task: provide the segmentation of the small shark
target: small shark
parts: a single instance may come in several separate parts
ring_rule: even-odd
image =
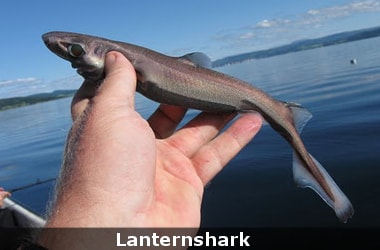
[[[293,158],[293,173],[295,182],[301,187],[308,187],[314,190],[329,206],[333,208],[337,216],[342,222],[346,222],[354,213],[353,207],[349,200],[317,160],[309,154],[300,136],[303,127],[311,117],[310,113],[299,104],[284,102],[276,100],[261,90],[245,82],[211,69],[211,61],[207,56],[201,53],[191,53],[181,57],[170,57],[146,48],[130,44],[88,35],[65,32],[50,32],[43,35],[43,41],[50,50],[62,58],[72,63],[72,67],[77,69],[78,74],[82,75],[85,79],[97,81],[101,80],[105,77],[104,68],[105,55],[110,51],[117,51],[122,53],[133,65],[136,71],[138,80],[137,91],[156,102],[196,109],[209,112],[259,112],[272,128],[285,138],[294,149]]]

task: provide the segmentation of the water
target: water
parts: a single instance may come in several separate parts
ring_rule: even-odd
[[[356,213],[347,225],[339,223],[331,209],[310,190],[296,188],[292,180],[291,165],[291,149],[284,140],[268,126],[264,126],[258,136],[206,187],[202,211],[202,226],[273,227],[380,227],[380,184],[378,180],[380,176],[380,51],[378,47],[380,37],[361,41],[236,64],[224,67],[219,70],[255,84],[269,93],[279,99],[301,103],[313,113],[314,117],[305,127],[302,137],[309,151],[321,162],[354,204]],[[10,189],[45,180],[56,176],[59,170],[64,142],[71,123],[69,111],[70,99],[63,99],[16,109],[0,112],[0,185]],[[46,204],[52,192],[54,181],[42,184],[13,193],[14,198],[40,213],[44,213]],[[138,111],[146,118],[152,113],[157,105],[138,95],[137,102]],[[184,120],[190,120],[197,112],[192,110]],[[350,64],[351,58],[357,58],[358,64],[354,65]]]

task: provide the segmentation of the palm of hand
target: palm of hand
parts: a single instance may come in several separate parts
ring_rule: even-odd
[[[152,226],[183,227],[199,227],[200,221],[200,210],[203,193],[203,188],[226,164],[253,136],[260,129],[261,119],[255,115],[242,117],[223,133],[219,134],[220,130],[236,115],[232,114],[212,114],[202,113],[195,118],[182,128],[174,133],[173,132],[185,113],[185,109],[178,107],[161,105],[148,121],[156,136],[163,139],[156,139],[157,154],[154,195],[151,217],[148,221],[153,222]]]

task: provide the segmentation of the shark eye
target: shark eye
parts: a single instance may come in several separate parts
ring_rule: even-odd
[[[77,58],[83,55],[85,52],[82,46],[78,44],[70,44],[67,49],[68,49],[68,52],[72,57]]]

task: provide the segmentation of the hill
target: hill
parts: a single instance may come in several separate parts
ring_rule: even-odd
[[[30,105],[38,103],[43,102],[49,101],[62,98],[73,96],[76,90],[56,90],[56,91],[49,93],[44,93],[38,94],[22,97],[14,97],[10,98],[0,99],[0,111]]]
[[[294,42],[290,44],[269,49],[246,53],[230,56],[217,60],[213,61],[212,66],[215,67],[220,67],[228,64],[232,64],[242,62],[247,60],[264,58],[269,57],[280,55],[292,52],[296,52],[306,50],[327,46],[350,42],[380,36],[380,27],[374,27],[376,28],[371,28],[359,30],[344,32],[331,35],[320,38],[304,40],[300,41]]]

